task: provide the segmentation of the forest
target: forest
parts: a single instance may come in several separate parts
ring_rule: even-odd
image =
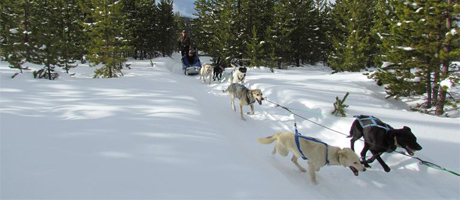
[[[0,7],[1,16],[0,45],[1,59],[9,62],[11,67],[20,71],[27,70],[23,63],[28,62],[43,65],[46,72],[51,73],[57,67],[68,73],[80,62],[88,61],[93,65],[104,65],[96,69],[95,78],[112,78],[122,76],[122,69],[127,58],[148,59],[160,56],[170,56],[177,48],[177,40],[182,29],[190,32],[194,48],[214,58],[216,64],[228,66],[231,59],[237,58],[246,62],[251,67],[266,66],[273,69],[310,64],[320,64],[332,68],[335,73],[360,71],[386,88],[387,98],[397,98],[423,95],[426,100],[419,110],[435,109],[435,115],[442,115],[446,104],[456,107],[460,101],[450,95],[448,89],[459,84],[460,36],[458,32],[460,17],[460,0],[336,0],[333,4],[325,0],[195,0],[196,15],[192,18],[181,17],[179,13],[173,13],[173,0],[19,0],[2,0]]]

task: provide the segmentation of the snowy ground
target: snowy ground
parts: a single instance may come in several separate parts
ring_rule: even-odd
[[[62,74],[59,80],[53,81],[32,79],[30,71],[11,80],[15,71],[8,68],[6,62],[0,62],[0,110],[1,156],[0,187],[1,199],[460,199],[460,177],[419,164],[417,160],[398,154],[387,154],[383,157],[392,170],[387,174],[377,162],[371,164],[372,168],[356,177],[346,168],[336,166],[324,167],[317,173],[319,185],[311,184],[308,174],[300,172],[291,162],[290,157],[272,156],[271,152],[273,145],[262,145],[257,142],[257,137],[265,137],[281,131],[294,131],[294,122],[298,123],[299,130],[302,134],[320,138],[331,145],[349,147],[349,138],[301,119],[266,101],[262,106],[255,105],[256,115],[246,116],[247,121],[240,120],[239,113],[232,110],[229,95],[221,92],[229,84],[215,82],[211,85],[206,85],[195,76],[184,76],[181,72],[181,63],[176,54],[172,58],[159,58],[154,60],[155,67],[150,66],[150,61],[130,61],[132,69],[124,71],[125,77],[114,79],[91,79],[93,69],[81,64],[73,71],[75,78]],[[355,114],[374,115],[396,128],[409,125],[423,148],[416,156],[455,171],[460,172],[460,120],[458,113],[452,113],[453,118],[444,118],[408,111],[407,103],[385,98],[384,90],[360,73],[341,73],[331,75],[327,68],[314,66],[271,72],[265,68],[248,70],[247,87],[261,89],[268,100],[295,109],[298,114],[312,121],[347,135]],[[342,98],[346,92],[350,92],[346,102],[350,106],[345,112],[349,115],[343,118],[330,115],[336,95]],[[359,140],[355,148],[360,151],[363,145]],[[306,166],[306,162],[301,161],[301,165]]]

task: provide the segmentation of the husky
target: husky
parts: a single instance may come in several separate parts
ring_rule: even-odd
[[[204,83],[206,83],[206,78],[209,77],[209,84],[211,84],[211,79],[213,75],[213,68],[211,64],[206,63],[202,65],[200,72],[200,79],[203,79]]]
[[[315,172],[320,170],[320,167],[334,165],[338,166],[349,167],[357,177],[359,171],[365,171],[365,169],[360,162],[359,158],[354,151],[349,148],[342,148],[328,145],[326,145],[317,141],[322,141],[315,138],[310,138],[311,140],[300,138],[298,138],[299,146],[297,146],[295,137],[297,136],[293,133],[277,133],[271,136],[263,138],[258,138],[258,142],[262,144],[268,144],[276,142],[275,146],[272,152],[273,156],[277,153],[285,157],[291,152],[293,153],[291,160],[301,172],[307,172],[297,161],[297,159],[304,156],[309,160],[307,161],[311,182],[317,186],[316,174]]]
[[[239,66],[232,63],[231,64],[232,68],[233,66],[233,71],[230,77],[230,82],[233,83],[237,83],[244,84],[245,79],[247,71],[247,68],[243,66]]]
[[[251,90],[247,88],[243,85],[236,83],[231,83],[226,90],[223,90],[224,93],[230,93],[231,99],[231,104],[234,111],[236,111],[234,100],[235,100],[235,97],[239,99],[239,101],[240,115],[242,120],[246,120],[243,116],[243,106],[250,105],[251,109],[251,111],[246,114],[250,115],[254,114],[254,103],[257,101],[261,106],[262,104],[262,100],[264,100],[262,92],[260,89],[257,89]]]

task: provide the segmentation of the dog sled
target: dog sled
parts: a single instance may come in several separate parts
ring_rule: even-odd
[[[200,73],[201,67],[202,66],[187,66],[183,64],[183,70],[185,75],[196,75]]]
[[[182,63],[182,68],[184,72],[185,75],[195,75],[199,74],[202,66],[201,63],[200,59],[199,59],[194,50],[189,50],[189,52],[181,59]]]

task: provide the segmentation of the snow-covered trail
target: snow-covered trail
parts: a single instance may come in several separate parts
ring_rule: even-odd
[[[208,86],[196,76],[183,76],[179,56],[175,53],[172,58],[157,58],[153,68],[148,61],[130,60],[132,69],[124,71],[125,77],[114,79],[90,79],[93,69],[80,65],[76,70],[76,78],[65,76],[55,81],[35,80],[24,74],[14,79],[9,78],[12,72],[5,63],[0,62],[1,182],[1,199],[27,199],[306,199],[405,199],[409,198],[426,199],[457,199],[460,195],[460,180],[453,175],[419,165],[417,160],[394,154],[385,154],[384,159],[393,170],[386,174],[377,163],[373,163],[371,169],[355,177],[349,169],[340,166],[324,167],[317,173],[319,185],[315,186],[311,184],[307,173],[301,173],[291,162],[289,157],[271,156],[272,145],[257,144],[257,137],[265,137],[281,131],[293,131],[293,124],[297,121],[300,133],[320,138],[332,145],[349,147],[349,139],[301,119],[295,118],[284,110],[267,102],[262,105],[255,105],[256,115],[246,116],[247,121],[240,120],[239,111],[234,112],[231,108],[229,95],[221,92],[229,83],[214,83]],[[266,69],[248,70],[247,87],[261,89],[269,99],[282,105],[300,109],[299,114],[311,120],[347,134],[353,117],[342,118],[329,115],[333,99],[349,91],[347,114],[368,114],[377,116],[395,127],[410,126],[424,148],[417,156],[454,170],[460,169],[460,157],[454,152],[460,152],[460,141],[457,133],[460,127],[458,119],[441,118],[405,111],[407,105],[398,101],[385,100],[382,89],[361,75],[354,73],[330,74],[325,68],[314,66],[289,70],[278,70],[274,75]],[[357,142],[355,148],[360,149],[363,143]],[[202,57],[203,63],[210,60],[206,57]],[[300,164],[306,167],[306,163],[302,160]]]
[[[180,63],[175,59],[163,58],[167,61],[163,63],[159,58],[154,69],[147,62],[137,61],[124,78],[95,80],[91,79],[77,80],[65,77],[51,84],[42,80],[24,80],[23,85],[7,84],[7,88],[2,88],[2,175],[2,198],[51,199],[112,199],[116,198],[129,199],[167,199],[172,198],[187,199],[191,198],[212,199],[265,198],[267,191],[274,191],[280,185],[275,183],[286,181],[283,176],[273,184],[273,169],[259,166],[268,166],[263,160],[255,158],[250,151],[246,152],[245,145],[256,141],[246,141],[245,135],[260,129],[255,121],[244,123],[239,119],[239,115],[231,110],[229,97],[223,94],[209,95],[215,91],[197,80],[197,76],[185,76],[180,73]],[[300,195],[295,191],[288,189],[275,193],[271,198],[294,198]]]

